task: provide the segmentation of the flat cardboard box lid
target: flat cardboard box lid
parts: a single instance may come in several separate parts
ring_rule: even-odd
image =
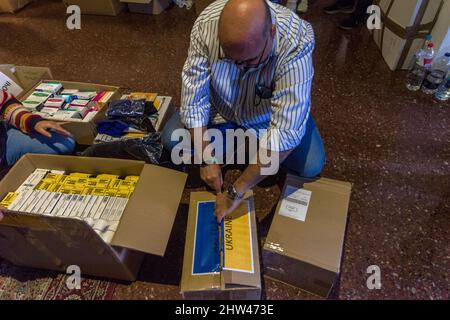
[[[311,191],[305,222],[279,214],[282,200],[279,203],[265,242],[264,249],[288,256],[317,266],[333,272],[339,272],[344,237],[347,219],[347,214],[351,190],[351,183],[323,178],[313,181],[288,175],[282,194],[282,199],[286,198],[286,186],[302,187],[307,190]]]
[[[53,79],[50,69],[45,67],[16,66],[8,64],[3,64],[5,65],[0,65],[0,72],[4,74],[18,85],[23,90],[18,93],[12,93],[19,99],[21,98],[38,83],[44,79]]]
[[[252,249],[252,255],[253,273],[249,273],[230,270],[222,270],[219,272],[199,274],[193,274],[194,244],[196,235],[197,211],[197,203],[204,201],[214,201],[216,196],[208,192],[192,192],[190,199],[189,214],[183,268],[183,272],[181,284],[181,292],[200,291],[235,289],[253,289],[261,287],[260,280],[259,254],[258,251],[258,241],[256,229],[256,221],[253,201],[252,192],[247,193],[242,203],[236,211],[250,212]]]

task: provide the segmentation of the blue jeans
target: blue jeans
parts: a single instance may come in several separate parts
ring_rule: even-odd
[[[285,160],[282,165],[289,173],[303,177],[312,178],[318,176],[321,172],[325,164],[326,160],[325,152],[323,142],[319,132],[311,115],[307,123],[305,134],[301,142],[290,154]],[[174,130],[184,128],[184,126],[181,121],[179,113],[175,113],[166,124],[163,130],[161,139],[163,145],[166,150],[171,151],[180,142],[176,141],[171,141],[171,135]],[[220,130],[223,132],[227,129],[236,129],[240,127],[236,124],[228,122],[220,125],[207,126],[210,128],[215,128]],[[190,141],[187,137],[184,141]]]
[[[29,135],[24,133],[17,129],[7,124],[0,123],[0,125],[5,125],[7,133],[6,148],[5,156],[6,164],[4,165],[12,166],[23,155],[27,153],[46,154],[69,154],[73,153],[76,144],[73,138],[61,135],[55,132],[51,132],[52,138],[45,137],[37,133],[33,133]]]

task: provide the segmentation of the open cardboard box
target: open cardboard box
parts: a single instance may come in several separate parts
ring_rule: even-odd
[[[340,272],[341,262],[347,219],[347,214],[351,191],[351,183],[323,178],[315,180],[310,180],[288,175],[287,179],[263,248],[264,275],[269,277],[294,286],[323,297],[327,297]]]
[[[215,196],[208,192],[191,192],[188,220],[181,285],[181,292],[184,299],[249,299],[253,300],[260,299],[261,293],[261,284],[256,223],[252,192],[247,193],[242,203],[232,214],[233,219],[225,219],[221,233],[219,229],[214,213]]]
[[[106,118],[106,106],[102,105],[102,107],[90,121],[72,121],[62,126],[72,133],[77,143],[83,145],[92,145],[97,134],[96,123]],[[120,96],[119,87],[114,86],[77,82],[55,80],[50,80],[56,82],[60,82],[65,89],[77,89],[85,91],[112,91],[114,93],[109,100],[118,99]],[[24,94],[20,100],[23,101],[29,96],[40,83],[48,82],[49,80],[42,80],[34,86],[25,94]],[[65,120],[60,122],[66,122]]]
[[[44,79],[54,79],[49,68],[43,67],[17,66],[9,64],[0,65],[0,88],[5,89],[19,99],[30,90],[35,87],[37,83]]]
[[[124,176],[129,175],[139,175],[140,179],[124,211],[117,230],[110,244],[104,242],[90,226],[81,220],[24,213],[5,210],[4,219],[0,221],[0,256],[16,265],[61,271],[65,272],[69,265],[79,265],[82,274],[132,281],[135,280],[145,253],[163,256],[165,252],[186,180],[186,174],[153,165],[148,165],[141,161],[63,156],[28,154],[20,159],[0,182],[0,199],[4,197],[8,192],[15,191],[28,176],[37,168],[96,174],[105,173]]]

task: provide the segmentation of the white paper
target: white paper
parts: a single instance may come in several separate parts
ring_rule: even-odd
[[[281,203],[279,213],[281,215],[301,221],[305,221],[311,197],[312,192],[308,190],[302,189],[288,185],[285,190],[284,197]]]

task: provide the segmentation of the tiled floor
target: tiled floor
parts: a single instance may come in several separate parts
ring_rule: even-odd
[[[312,111],[325,143],[328,161],[322,176],[353,182],[354,186],[349,211],[349,221],[340,280],[330,298],[349,299],[405,298],[409,299],[428,298],[437,299],[450,298],[450,177],[450,104],[439,104],[423,94],[408,92],[404,85],[405,73],[389,71],[365,28],[346,33],[337,29],[338,16],[332,17],[321,14],[321,8],[331,1],[315,1],[304,17],[314,25],[317,41],[314,58],[315,70]],[[190,29],[195,18],[195,11],[174,8],[158,16],[122,14],[118,17],[83,16],[81,31],[69,31],[65,26],[65,9],[60,1],[41,1],[28,6],[18,15],[0,15],[0,62],[21,65],[49,66],[57,79],[110,84],[138,90],[150,90],[174,96],[179,104],[181,70],[188,46]],[[165,259],[148,258],[136,283],[119,285],[114,297],[127,299],[179,298],[179,286],[186,221],[187,190],[184,195]],[[256,206],[261,238],[267,233],[268,220],[277,200],[279,189],[275,186],[270,188],[256,188]],[[264,297],[271,299],[309,299],[315,297],[293,288],[265,279]],[[379,265],[382,273],[382,289],[369,291],[366,286],[366,268],[371,265]],[[229,172],[226,179],[231,179],[237,172]]]

